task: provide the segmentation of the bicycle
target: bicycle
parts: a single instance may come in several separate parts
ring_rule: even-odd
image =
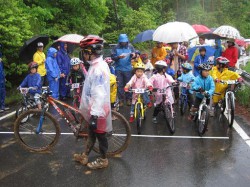
[[[79,108],[81,100],[81,93],[83,92],[81,92],[83,85],[84,84],[78,83],[71,83],[73,84],[68,84],[66,85],[71,86],[71,90],[70,91],[72,92],[73,98],[73,105],[75,108]]]
[[[28,109],[33,109],[37,108],[37,103],[36,105],[35,99],[36,99],[40,99],[35,96],[36,97],[32,97],[29,93],[28,94],[29,90],[34,89],[33,87],[28,87],[30,88],[18,88],[22,96],[22,98],[21,102],[20,102],[15,114],[16,118],[22,113],[25,111],[30,110]],[[43,108],[46,104],[46,103],[42,98],[41,101],[42,106]],[[26,117],[28,118],[23,119],[22,123],[27,121],[29,116]],[[42,87],[42,89],[46,89],[46,87]]]
[[[229,80],[225,81],[221,80],[220,83],[229,85],[228,86],[225,93],[224,99],[219,100],[219,101],[216,107],[215,108],[216,112],[215,110],[216,115],[218,111],[219,114],[220,112],[220,118],[224,113],[226,109],[226,111],[228,122],[228,126],[231,127],[232,127],[234,120],[235,102],[235,95],[234,93],[238,91],[240,88],[241,83],[236,80]],[[221,95],[220,93],[216,93],[217,95]]]
[[[209,103],[208,100],[208,98],[210,102],[210,99],[207,94],[203,94],[204,96],[199,106],[199,108],[197,112],[196,110],[194,117],[193,116],[193,121],[198,123],[198,132],[200,136],[204,135],[204,134],[207,129],[210,113],[209,115],[209,106],[206,104]],[[195,91],[197,93],[201,93],[200,91],[194,90],[192,91]]]
[[[184,115],[187,109],[187,107],[188,105],[190,109],[191,105],[191,104],[188,99],[188,94],[191,82],[190,83],[180,82],[181,93],[180,95],[179,102],[179,106],[181,115]]]
[[[136,120],[137,126],[137,133],[140,134],[141,134],[141,130],[143,121],[145,121],[146,117],[145,112],[146,114],[147,107],[148,109],[147,105],[144,105],[143,101],[142,94],[151,92],[147,89],[142,88],[138,88],[136,89],[129,89],[129,93],[130,92],[137,94],[138,94],[138,96],[135,103],[134,116]]]
[[[59,137],[61,133],[59,124],[57,118],[43,108],[42,110],[34,109],[29,110],[20,115],[16,120],[14,124],[14,133],[18,143],[24,148],[32,152],[42,152],[50,150],[55,146],[58,141]],[[63,102],[58,100],[51,97],[51,92],[45,90],[42,95],[50,105],[52,105],[62,118],[66,120],[67,124],[71,129],[76,137],[86,139],[88,138],[87,128],[88,130],[88,124],[81,113],[78,108],[73,107]],[[128,121],[119,112],[112,111],[112,115],[115,115],[117,119],[116,121],[112,121],[113,131],[108,133],[107,134],[109,145],[109,149],[107,153],[108,156],[112,156],[120,153],[126,149],[130,141],[131,135],[131,130]],[[20,122],[29,115],[32,114],[32,116],[24,123]],[[98,143],[93,147],[94,151],[99,152]],[[62,108],[61,110],[57,104],[59,104]],[[77,115],[78,117],[74,117]]]
[[[169,86],[167,87],[162,89],[158,88],[154,88],[153,91],[158,93],[162,95],[162,101],[159,105],[160,111],[162,111],[164,114],[164,118],[165,116],[167,126],[171,134],[174,134],[175,132],[175,114],[173,106],[170,101],[166,94],[167,89],[169,89],[176,86]]]

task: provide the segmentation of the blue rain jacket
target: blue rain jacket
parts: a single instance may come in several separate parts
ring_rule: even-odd
[[[189,72],[185,74],[183,72],[182,74],[179,78],[178,76],[178,80],[182,82],[189,83],[193,81],[194,81],[195,77],[192,72],[192,71]],[[189,88],[189,93],[193,94],[191,93],[193,93]]]
[[[27,75],[20,85],[20,87],[35,87],[38,89],[36,90],[29,90],[29,93],[33,95],[37,94],[35,93],[41,94],[41,86],[42,88],[41,82],[41,78],[40,74],[36,73],[33,74],[29,73],[31,74]]]
[[[208,92],[210,96],[210,98],[213,94],[215,90],[215,86],[213,78],[209,75],[209,76],[205,78],[200,75],[196,76],[192,85],[192,89],[195,90],[199,90],[201,88]],[[203,99],[201,98],[205,97],[200,93],[196,93],[196,97]]]
[[[57,50],[56,49],[51,47],[51,48],[48,49],[46,62],[45,67],[46,65],[47,77],[48,81],[53,80],[56,78],[60,78],[60,70],[58,65],[57,62],[56,58],[54,56],[55,53],[57,53]]]
[[[3,62],[0,62],[0,84],[4,84],[5,82],[5,75],[4,71]]]
[[[221,55],[222,57],[223,48],[222,50],[221,41],[220,39],[217,39],[214,41],[218,43],[218,46],[215,46],[214,59],[214,64],[216,64],[216,58],[220,57]]]
[[[64,45],[66,43],[61,42],[60,45],[60,49],[57,54],[57,57],[56,57],[59,68],[61,73],[63,73],[67,76],[69,73],[71,68],[70,61],[71,60],[69,55],[68,54],[66,50],[65,52]]]
[[[195,57],[194,64],[194,75],[195,77],[199,75],[200,73],[200,71],[198,69],[199,64],[203,63],[207,63],[208,57],[210,57],[206,55],[204,56],[199,55]]]
[[[114,64],[116,72],[117,71],[132,71],[131,59],[130,54],[135,52],[135,51],[134,47],[130,44],[129,43],[124,47],[119,44],[118,44],[112,49],[112,53],[111,57],[115,62]],[[124,54],[126,56],[120,60],[118,56],[122,55],[120,54]]]

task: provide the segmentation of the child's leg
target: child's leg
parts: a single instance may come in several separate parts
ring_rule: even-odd
[[[41,110],[42,109],[40,97],[40,94],[36,93],[34,96],[35,101],[38,108],[39,109]]]
[[[192,94],[188,92],[187,97],[188,97],[189,105],[190,109],[193,104],[194,102],[193,94]]]
[[[96,133],[96,136],[98,140],[99,144],[99,148],[101,156],[102,159],[106,159],[107,158],[106,154],[108,149],[108,141],[106,135],[106,133]]]
[[[130,115],[129,121],[131,124],[134,120],[134,114],[135,106],[133,103],[131,106]]]
[[[86,146],[85,153],[86,155],[90,155],[89,154],[93,148],[94,145],[96,141],[96,133],[94,132],[95,131],[89,128],[88,131],[87,148]]]

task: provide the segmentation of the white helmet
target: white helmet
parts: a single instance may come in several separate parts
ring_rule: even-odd
[[[167,63],[165,61],[161,60],[160,60],[156,62],[155,65],[167,67]]]
[[[42,42],[38,42],[37,45],[37,47],[44,47],[43,43]]]
[[[81,60],[78,58],[73,58],[70,60],[71,66],[81,64]]]

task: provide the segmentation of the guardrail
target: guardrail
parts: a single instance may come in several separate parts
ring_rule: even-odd
[[[246,66],[247,62],[249,62],[250,60],[250,56],[243,56],[239,59],[238,60],[236,64],[236,67],[239,68],[241,67],[239,66]]]

